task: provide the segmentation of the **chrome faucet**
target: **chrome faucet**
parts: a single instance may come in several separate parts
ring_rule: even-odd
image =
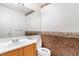
[[[13,43],[18,42],[18,39],[13,39],[12,41]]]

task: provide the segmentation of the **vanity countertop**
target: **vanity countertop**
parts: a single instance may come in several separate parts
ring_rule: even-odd
[[[37,42],[35,40],[31,40],[27,39],[27,41],[22,42],[24,41],[20,42],[15,43],[17,42],[13,43],[9,42],[1,42],[0,45],[0,54],[6,53],[6,52],[10,51],[23,47]]]

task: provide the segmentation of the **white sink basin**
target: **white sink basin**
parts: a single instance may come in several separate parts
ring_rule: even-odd
[[[21,39],[16,42],[8,41],[10,42],[1,42],[0,44],[0,48],[3,48],[8,46],[15,45],[15,46],[20,44],[27,43],[31,40],[28,39]]]
[[[22,45],[20,44],[25,44],[31,41],[32,40],[26,39],[20,39],[17,41],[13,42],[8,45],[9,46],[14,45],[12,46]]]
[[[12,43],[11,41],[9,42],[2,42],[0,43],[0,47],[8,45]]]
[[[32,40],[29,39],[21,39],[17,42],[28,42]]]

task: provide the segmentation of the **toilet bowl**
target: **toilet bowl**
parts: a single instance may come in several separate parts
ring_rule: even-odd
[[[51,54],[50,50],[48,48],[42,47],[42,43],[40,42],[41,43],[37,43],[37,55],[40,56],[50,56]]]
[[[51,54],[50,50],[48,48],[42,47],[42,40],[40,39],[40,35],[39,38],[36,38],[36,42],[37,54],[39,56],[50,56]]]
[[[49,49],[42,47],[37,49],[38,53],[37,52],[38,56],[50,56],[51,54]]]

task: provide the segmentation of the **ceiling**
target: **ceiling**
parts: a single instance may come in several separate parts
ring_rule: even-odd
[[[11,9],[18,11],[22,13],[27,14],[29,12],[33,11],[33,10],[24,6],[20,6],[16,4],[12,3],[0,3],[0,5],[8,8]]]
[[[0,5],[7,8],[12,9],[25,14],[26,16],[34,12],[39,10],[49,4],[50,3],[0,3]]]

